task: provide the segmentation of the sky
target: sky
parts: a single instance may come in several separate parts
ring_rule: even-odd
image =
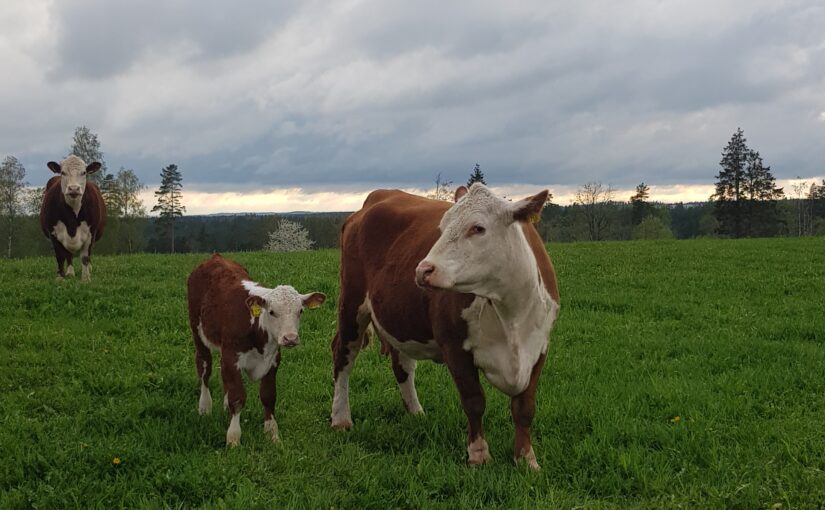
[[[708,199],[724,146],[739,126],[787,191],[797,175],[808,181],[825,177],[825,3],[819,0],[609,1],[385,1],[283,2],[268,0],[3,0],[0,4],[0,61],[5,65],[0,82],[0,156],[14,155],[26,166],[28,182],[42,186],[50,175],[45,163],[66,156],[75,127],[85,125],[98,134],[108,169],[132,168],[146,185],[145,202],[151,209],[161,167],[174,162],[182,171],[187,213],[355,210],[373,188],[398,188],[425,193],[438,177],[459,184],[465,182],[477,162],[497,193],[513,197],[550,189],[557,203],[570,204],[579,185],[595,180],[613,186],[622,200],[642,181],[652,186],[651,199],[670,202]]]

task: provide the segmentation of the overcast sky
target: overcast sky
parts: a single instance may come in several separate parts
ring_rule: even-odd
[[[150,188],[158,186],[160,167],[173,162],[181,167],[190,212],[356,209],[366,191],[379,187],[430,188],[437,173],[458,183],[465,181],[476,162],[501,193],[532,193],[548,186],[564,204],[578,185],[594,179],[627,191],[643,180],[654,187],[653,199],[707,198],[724,145],[738,126],[780,180],[825,175],[825,3],[819,0],[533,2],[355,1],[317,2],[161,0],[1,0],[0,5],[0,115],[0,156],[14,154],[26,165],[28,182],[43,185],[49,174],[44,163],[66,156],[75,126],[86,125],[99,135],[108,168],[131,167]]]

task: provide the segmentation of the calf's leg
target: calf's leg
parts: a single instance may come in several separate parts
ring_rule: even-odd
[[[200,383],[199,414],[204,415],[210,414],[212,409],[212,400],[211,393],[209,389],[209,380],[211,376],[212,366],[213,360],[211,351],[201,340],[197,321],[190,321],[195,349],[195,363],[199,381]]]
[[[540,470],[531,442],[531,427],[535,412],[536,391],[540,374],[547,355],[542,354],[534,366],[531,372],[530,382],[525,390],[511,399],[511,412],[515,427],[514,452],[514,459],[517,465],[523,458],[531,470]]]
[[[274,416],[276,401],[276,380],[277,366],[278,360],[275,367],[274,365],[260,381],[260,397],[264,410],[264,431],[274,443],[280,441],[278,426]],[[279,353],[277,359],[281,358]]]
[[[240,443],[241,432],[240,421],[240,413],[245,404],[246,397],[241,374],[235,363],[235,356],[230,352],[226,351],[222,351],[221,356],[221,373],[225,395],[225,401],[231,415],[231,419],[226,436],[226,441],[228,446],[238,446]],[[222,346],[226,343],[222,341]]]

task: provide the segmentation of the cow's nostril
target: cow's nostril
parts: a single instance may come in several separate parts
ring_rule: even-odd
[[[436,269],[434,265],[428,262],[421,261],[416,269],[416,280],[419,285],[426,284],[428,283],[429,279]]]

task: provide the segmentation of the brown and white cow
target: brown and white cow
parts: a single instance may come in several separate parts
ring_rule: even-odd
[[[73,255],[79,252],[81,256],[82,268],[81,282],[91,281],[91,246],[102,237],[106,220],[106,206],[98,188],[93,182],[87,182],[87,175],[97,172],[102,166],[98,161],[88,165],[79,157],[70,155],[59,164],[53,161],[47,164],[48,168],[56,174],[47,182],[40,214],[41,231],[52,241],[57,263],[57,279],[61,280],[67,275],[74,276]],[[64,261],[68,265],[64,273]]]
[[[484,185],[474,184],[469,191],[462,186],[456,193],[456,204],[426,199],[395,190],[372,191],[362,208],[347,219],[342,230],[341,277],[338,329],[332,343],[335,387],[332,409],[332,427],[340,430],[352,427],[348,393],[350,373],[359,350],[365,345],[368,325],[372,324],[383,345],[390,348],[392,366],[405,406],[413,415],[422,412],[414,384],[416,360],[427,359],[445,363],[454,379],[469,423],[468,452],[470,464],[486,463],[490,458],[481,423],[486,404],[479,378],[480,369],[492,385],[511,397],[511,410],[515,427],[514,460],[524,459],[532,470],[539,468],[531,442],[531,426],[535,411],[536,390],[549,341],[549,334],[560,307],[554,269],[537,232],[530,220],[540,213],[548,194],[546,190],[515,203],[494,196]]]
[[[247,270],[237,263],[216,254],[198,266],[190,274],[187,282],[189,317],[195,348],[195,362],[201,388],[199,403],[199,414],[211,414],[212,400],[208,386],[212,365],[211,350],[220,352],[220,370],[224,392],[224,407],[233,415],[225,438],[228,445],[237,446],[240,442],[240,414],[246,399],[241,372],[244,369],[250,378],[260,382],[260,398],[264,408],[264,430],[274,442],[280,439],[274,415],[276,399],[276,374],[280,361],[280,347],[295,347],[299,342],[298,333],[300,318],[304,308],[316,308],[325,301],[326,296],[321,293],[300,294],[293,287],[284,285],[270,289],[250,280]]]

